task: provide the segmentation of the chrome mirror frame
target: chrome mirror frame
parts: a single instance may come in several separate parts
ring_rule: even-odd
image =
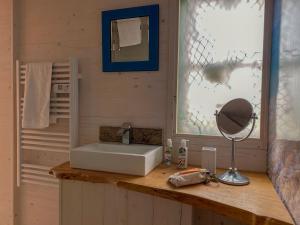
[[[246,140],[252,133],[254,129],[257,117],[255,113],[254,114],[252,110],[252,114],[248,121],[251,121],[252,119],[252,123],[251,128],[249,132],[246,136],[240,138],[234,137],[229,134],[224,133],[224,132],[220,126],[219,120],[220,113],[222,110],[221,108],[221,111],[216,111],[215,115],[218,129],[222,135],[222,136],[231,141],[231,167],[226,171],[223,174],[217,175],[218,180],[223,183],[231,185],[238,186],[246,185],[250,183],[249,178],[243,175],[237,170],[235,160],[235,144],[236,142],[240,142]],[[236,101],[240,100],[241,99],[236,99],[229,102]],[[241,129],[244,130],[245,127]]]

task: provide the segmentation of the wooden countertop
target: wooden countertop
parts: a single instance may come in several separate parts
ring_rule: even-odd
[[[177,188],[172,187],[167,181],[168,176],[178,171],[175,166],[167,167],[162,165],[158,167],[145,177],[140,177],[128,175],[70,168],[69,161],[52,169],[50,173],[60,179],[64,179],[84,181],[98,183],[113,183],[120,187],[131,190],[161,197],[193,205],[197,207],[208,209],[220,214],[250,225],[289,225],[294,224],[288,212],[275,191],[271,182],[266,174],[260,173],[244,172],[250,179],[250,185],[244,186],[231,186],[220,183],[210,183],[206,185],[203,184]]]

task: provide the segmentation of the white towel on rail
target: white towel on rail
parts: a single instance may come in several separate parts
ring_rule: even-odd
[[[25,82],[24,99],[23,112],[22,127],[25,128],[41,129],[49,126],[50,106],[51,81],[52,73],[52,63],[31,63],[27,65],[27,68]]]
[[[141,19],[139,18],[132,18],[128,19],[125,19],[117,20],[117,24],[119,36],[119,46],[121,47],[125,47],[129,46],[138,45],[142,43],[141,23]]]

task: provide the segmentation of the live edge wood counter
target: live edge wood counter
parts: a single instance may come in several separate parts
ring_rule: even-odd
[[[69,162],[67,162],[52,169],[50,173],[60,179],[65,179],[83,181],[97,183],[113,183],[120,187],[131,190],[161,197],[181,202],[205,209],[211,210],[217,213],[250,225],[289,225],[294,224],[288,212],[275,191],[267,175],[260,173],[245,173],[250,179],[250,185],[244,186],[231,186],[218,183],[212,183],[205,185],[196,185],[179,188],[175,188],[167,183],[167,177],[172,174],[178,171],[174,166],[169,167],[161,166],[158,167],[145,177],[141,177],[119,174],[78,169],[71,168]]]

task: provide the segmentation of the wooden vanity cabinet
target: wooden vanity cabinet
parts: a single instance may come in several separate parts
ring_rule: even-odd
[[[192,206],[175,201],[154,196],[121,188],[114,184],[104,183],[95,183],[70,180],[60,180],[60,225],[242,225],[233,221],[207,210],[193,208]]]

